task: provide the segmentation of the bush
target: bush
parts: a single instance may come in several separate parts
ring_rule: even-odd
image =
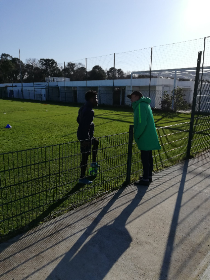
[[[161,109],[165,111],[170,111],[172,106],[172,97],[166,92],[164,92],[163,97],[161,101]]]
[[[185,99],[185,95],[182,88],[177,87],[176,89],[171,92],[171,95],[170,95],[166,92],[164,92],[163,97],[161,101],[161,109],[167,111],[173,110],[172,109],[172,104],[174,100],[174,104],[173,109],[176,113],[177,110],[185,110],[189,109],[189,105]]]

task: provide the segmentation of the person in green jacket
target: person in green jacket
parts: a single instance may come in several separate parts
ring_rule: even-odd
[[[135,91],[126,96],[131,99],[132,105],[134,112],[134,138],[139,150],[141,150],[141,159],[143,167],[143,175],[137,183],[139,184],[148,186],[151,181],[152,183],[153,160],[152,154],[152,150],[160,150],[161,148],[158,138],[156,130],[153,116],[152,111],[150,105],[151,99],[147,97],[144,97],[140,91]]]

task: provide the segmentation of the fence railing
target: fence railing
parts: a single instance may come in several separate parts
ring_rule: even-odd
[[[80,176],[80,165],[81,157],[79,141],[7,153],[0,154],[0,240],[2,240],[37,225],[42,222],[101,195],[130,182],[138,178],[142,171],[142,166],[140,157],[140,153],[133,139],[133,126],[131,126],[129,132],[99,138],[98,161],[100,168],[97,175],[89,178],[94,182],[90,185],[82,185],[77,182]],[[157,131],[162,148],[160,151],[153,151],[154,163],[154,172],[172,165],[186,158],[189,133],[190,122],[185,122],[174,125],[158,128]],[[195,154],[210,148],[210,140],[209,129],[208,123],[210,116],[204,116],[197,119],[196,129],[192,140],[192,153]],[[91,160],[91,156],[87,165],[90,166]]]

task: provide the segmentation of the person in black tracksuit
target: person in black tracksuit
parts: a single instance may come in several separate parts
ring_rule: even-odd
[[[92,160],[91,167],[95,168],[99,167],[96,161],[97,153],[99,142],[93,135],[94,135],[94,125],[93,121],[94,117],[94,112],[93,107],[96,107],[98,104],[97,96],[97,92],[90,90],[86,92],[85,96],[86,102],[79,110],[77,120],[78,124],[79,124],[77,132],[77,137],[79,141],[80,139],[81,147],[82,159],[80,167],[81,167],[81,175],[79,181],[81,183],[88,184],[93,183],[86,178],[85,177],[86,170],[87,168],[87,164],[88,158],[91,153],[91,147],[92,149]]]

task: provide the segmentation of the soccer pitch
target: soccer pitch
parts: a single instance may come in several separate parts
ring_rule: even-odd
[[[81,104],[75,105],[39,103],[34,102],[11,100],[0,100],[0,128],[1,132],[0,137],[1,144],[0,147],[0,153],[10,152],[58,144],[71,142],[77,140],[77,131],[78,125],[76,119]],[[129,126],[133,124],[133,112],[131,107],[124,108],[104,107],[100,107],[94,108],[95,114],[94,122],[95,126],[95,137],[99,137],[127,132],[129,131]],[[154,116],[156,127],[166,126],[178,123],[182,123],[190,120],[190,114],[154,112]],[[12,128],[5,128],[7,124],[11,124]]]

